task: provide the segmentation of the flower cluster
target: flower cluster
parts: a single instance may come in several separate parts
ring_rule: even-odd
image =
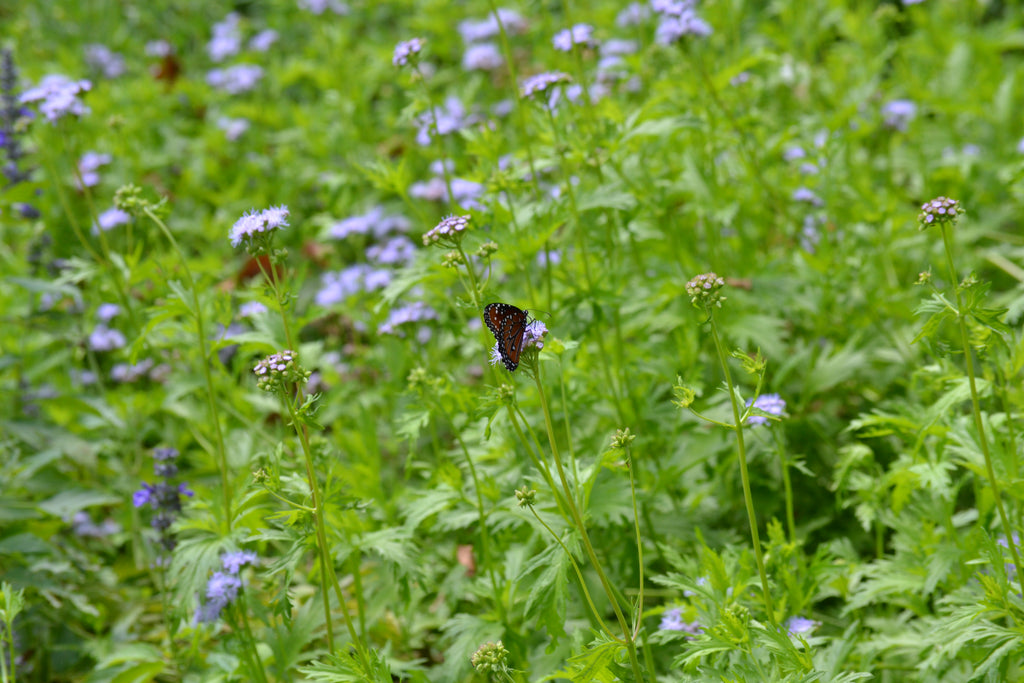
[[[267,246],[272,235],[278,230],[289,225],[288,221],[289,211],[287,207],[283,206],[273,207],[258,212],[254,210],[245,214],[236,221],[231,230],[229,236],[232,246],[236,247],[242,243],[252,252],[254,248],[258,254]]]
[[[238,53],[241,48],[241,36],[239,24],[240,18],[239,14],[231,11],[222,21],[215,23],[212,27],[212,36],[206,47],[208,55],[213,62],[219,62]]]
[[[311,373],[303,369],[298,363],[298,354],[290,350],[286,350],[261,359],[256,365],[253,371],[257,378],[257,387],[264,391],[272,392],[284,389],[295,382],[306,383]]]
[[[414,198],[437,202],[441,201],[454,202],[468,209],[479,209],[483,206],[476,200],[484,193],[484,186],[479,183],[458,177],[450,177],[448,182],[451,186],[451,197],[448,192],[448,185],[445,181],[442,168],[440,162],[434,162],[431,166],[431,171],[435,174],[429,181],[419,181],[412,184],[409,189],[409,195]]]
[[[99,184],[100,178],[98,171],[99,168],[110,163],[112,159],[110,154],[89,151],[83,154],[80,158],[77,165],[78,171],[78,178],[75,179],[76,186],[80,189],[84,187],[93,187]]]
[[[405,232],[410,228],[410,222],[406,217],[396,214],[386,214],[383,206],[375,206],[365,213],[348,217],[333,224],[329,229],[329,236],[335,239],[345,239],[353,235],[362,235],[369,234],[376,238],[380,239],[393,232]]]
[[[0,146],[6,159],[2,171],[7,180],[9,187],[29,179],[30,173],[21,169],[19,163],[24,156],[18,131],[20,119],[25,111],[19,105],[19,99],[16,93],[18,75],[11,50],[5,48],[0,55]]]
[[[159,532],[161,545],[169,552],[175,548],[176,541],[169,532],[170,527],[182,509],[181,495],[192,497],[193,493],[184,482],[176,486],[171,481],[179,473],[175,461],[180,453],[174,448],[157,448],[153,452],[155,474],[162,480],[153,485],[143,482],[142,488],[133,494],[133,504],[137,509],[149,504],[156,513],[151,521],[151,526]]]
[[[471,662],[474,668],[480,673],[501,672],[505,672],[509,669],[507,662],[509,654],[508,650],[503,647],[502,641],[499,640],[497,643],[489,642],[481,646],[471,657]]]
[[[822,624],[819,622],[799,616],[794,616],[787,620],[786,625],[787,630],[790,635],[801,635],[812,631]]]
[[[201,600],[195,617],[196,623],[210,623],[218,619],[222,610],[236,599],[243,584],[239,575],[242,568],[247,565],[256,565],[258,561],[256,553],[249,551],[237,551],[222,555],[221,562],[223,571],[215,572],[208,580],[205,595],[205,602]]]
[[[682,612],[681,608],[674,608],[668,610],[663,613],[662,619],[659,627],[661,630],[686,632],[692,636],[697,635],[703,632],[703,627],[698,621],[686,622],[682,619]]]
[[[915,103],[909,100],[900,99],[890,101],[883,106],[882,111],[886,127],[902,132],[906,131],[910,122],[916,115],[917,108]]]
[[[90,44],[85,47],[86,54],[85,59],[86,63],[105,77],[109,79],[115,78],[123,74],[126,70],[124,57],[101,44]]]
[[[696,13],[694,0],[652,0],[651,5],[654,10],[659,16],[659,24],[656,30],[655,41],[661,44],[669,45],[677,42],[685,36],[691,35],[704,38],[712,33],[711,27],[701,18]]]
[[[426,232],[423,236],[423,243],[428,246],[433,244],[447,246],[456,246],[461,240],[464,232],[468,229],[471,216],[467,215],[456,216],[452,215],[444,218],[438,225]]]
[[[751,399],[746,402],[747,407],[753,407],[768,414],[776,416],[782,416],[785,410],[786,402],[776,393],[774,394],[763,394],[758,396],[756,400]],[[761,415],[750,415],[745,422],[750,425],[764,425],[768,423],[769,419]]]
[[[954,223],[958,215],[965,212],[958,201],[944,196],[940,196],[922,205],[918,220],[922,230],[932,225],[938,224],[941,225]]]
[[[360,263],[336,272],[327,272],[321,275],[322,286],[315,296],[316,303],[321,306],[330,306],[344,301],[347,297],[362,291],[372,292],[386,287],[394,279],[391,271]]]
[[[87,80],[81,80],[75,81],[65,76],[57,74],[51,74],[43,78],[39,85],[23,93],[20,98],[20,103],[40,102],[39,107],[40,112],[49,120],[54,123],[66,115],[83,116],[89,113],[90,109],[79,99],[79,95],[90,90],[92,86],[91,82]]]
[[[554,86],[571,81],[569,76],[562,72],[544,72],[529,77],[524,80],[521,85],[521,95],[525,98],[530,98],[544,93]]]
[[[713,271],[693,277],[686,285],[686,292],[691,297],[691,301],[696,307],[708,310],[713,306],[721,308],[722,302],[727,299],[719,293],[725,283],[724,279],[718,276]]]
[[[400,327],[412,323],[416,323],[428,320],[436,320],[439,316],[434,309],[424,302],[420,301],[394,308],[389,314],[387,320],[378,327],[378,334],[389,334],[401,337],[406,336]],[[423,326],[417,334],[417,339],[422,343],[428,341],[431,335],[431,328]]]
[[[120,225],[127,224],[131,219],[130,214],[119,208],[113,207],[106,210],[99,215],[96,222],[92,227],[92,235],[98,235],[100,231],[106,232]]]
[[[506,35],[515,35],[524,33],[528,27],[528,23],[524,17],[514,10],[506,8],[499,8],[496,12],[489,15],[485,20],[463,20],[458,26],[458,31],[466,43],[475,43],[496,37],[500,34],[501,26],[505,29]]]
[[[556,33],[553,39],[554,49],[565,52],[571,52],[575,46],[588,47],[594,47],[596,44],[593,34],[594,29],[592,25],[580,23]]]
[[[254,89],[264,74],[262,67],[251,64],[237,64],[223,69],[213,69],[206,73],[206,81],[210,86],[232,95],[243,93]]]
[[[223,130],[228,141],[234,141],[241,137],[250,127],[250,122],[244,118],[234,118],[221,116],[216,121],[216,125],[219,129]]]
[[[423,48],[425,43],[424,39],[417,37],[407,41],[399,42],[395,47],[392,61],[394,66],[399,67],[405,66],[411,62],[415,62]]]

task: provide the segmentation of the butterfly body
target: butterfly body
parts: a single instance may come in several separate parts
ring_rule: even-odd
[[[497,340],[498,353],[505,367],[511,372],[517,368],[522,350],[528,319],[528,312],[511,305],[503,303],[489,303],[484,308],[484,320],[488,328]]]

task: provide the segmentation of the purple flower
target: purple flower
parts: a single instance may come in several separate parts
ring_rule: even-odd
[[[166,40],[161,39],[147,42],[144,49],[146,55],[159,58],[167,57],[173,54],[174,52],[173,46]]]
[[[350,14],[350,9],[348,5],[338,0],[298,0],[298,7],[306,10],[316,15],[320,15],[329,9],[335,14],[340,16],[344,16]]]
[[[255,566],[258,562],[258,557],[256,553],[251,551],[238,551],[227,553],[221,557],[223,569],[231,574],[237,575],[243,566],[248,565]]]
[[[476,70],[491,71],[502,67],[504,63],[504,59],[498,47],[492,43],[481,43],[479,44],[472,44],[467,47],[462,60],[462,67],[468,71]]]
[[[151,502],[155,489],[147,483],[143,483],[141,489],[133,493],[133,504],[135,508],[140,508]]]
[[[407,65],[411,61],[415,61],[424,46],[424,39],[417,37],[407,41],[399,42],[395,47],[392,61],[394,66],[398,67]]]
[[[1024,138],[1021,138],[1017,145],[1016,150],[1019,154],[1024,154]]]
[[[655,41],[663,45],[670,45],[675,43],[685,36],[691,35],[699,37],[706,37],[713,32],[709,25],[692,11],[688,10],[678,15],[663,14],[656,31]]]
[[[97,308],[96,315],[97,319],[103,322],[108,322],[121,313],[121,308],[119,305],[111,303],[104,303]]]
[[[172,448],[154,449],[153,455],[155,462],[154,470],[161,481],[153,485],[143,483],[142,488],[133,494],[133,504],[137,508],[149,505],[155,512],[150,524],[159,533],[161,544],[167,552],[174,549],[176,542],[169,530],[175,519],[182,509],[181,495],[190,496],[194,495],[183,482],[176,486],[169,480],[177,475],[177,467],[174,461],[178,455],[177,450]]]
[[[278,230],[288,226],[289,209],[283,205],[278,207],[271,207],[259,212],[253,210],[245,214],[236,221],[231,230],[229,236],[232,246],[236,247],[243,242],[252,242],[263,236],[269,236]]]
[[[786,161],[790,161],[802,159],[806,157],[806,152],[801,146],[790,146],[783,152],[783,157]]]
[[[1005,563],[1006,570],[1011,579],[1016,572],[1017,570],[1016,564],[1009,562]],[[1008,548],[1009,546],[1005,535],[997,539],[996,544],[1004,548]],[[1014,532],[1012,536],[1015,546],[1020,547],[1020,537],[1018,533]]]
[[[111,154],[99,153],[90,151],[83,154],[80,158],[77,165],[80,178],[80,185],[78,177],[74,181],[80,190],[83,186],[88,187],[96,186],[100,181],[98,170],[101,166],[109,164],[112,159]]]
[[[468,229],[471,216],[467,215],[456,216],[452,215],[446,217],[436,226],[423,235],[423,241],[424,245],[429,245],[435,243],[447,242],[459,237]]]
[[[459,23],[458,30],[463,39],[467,43],[486,41],[499,35],[500,31],[498,20],[499,19],[507,34],[512,35],[524,33],[528,27],[526,20],[517,12],[506,8],[498,8],[496,17],[493,13],[483,20],[465,20]]]
[[[521,93],[522,97],[527,98],[546,92],[549,88],[559,84],[569,82],[569,76],[561,72],[545,72],[525,78],[521,85]]]
[[[126,340],[123,334],[119,330],[107,328],[104,324],[98,324],[90,334],[88,340],[89,348],[97,352],[105,352],[123,348],[126,344]]]
[[[329,233],[332,238],[339,239],[345,239],[352,235],[364,235],[369,233],[378,238],[382,238],[393,232],[406,232],[411,226],[407,218],[397,214],[385,214],[383,206],[375,206],[366,213],[352,216],[335,223],[329,228]]]
[[[821,625],[821,622],[812,620],[799,616],[795,616],[786,621],[786,626],[787,630],[790,635],[797,635],[807,633]]]
[[[416,302],[393,309],[389,314],[387,320],[378,327],[378,334],[389,334],[401,337],[406,336],[400,327],[411,323],[421,322],[427,320],[436,320],[438,316],[435,310],[424,302]]]
[[[910,100],[902,99],[899,99],[890,101],[883,106],[882,113],[884,117],[885,125],[889,128],[897,130],[901,132],[906,131],[909,123],[916,115],[916,104]]]
[[[530,348],[535,348],[539,350],[544,349],[543,337],[549,333],[544,322],[535,320],[525,327],[523,338],[523,349]]]
[[[410,263],[415,256],[416,250],[415,244],[406,236],[402,235],[391,238],[382,245],[374,245],[367,248],[366,255],[367,259],[381,264],[394,265],[402,265]]]
[[[794,192],[792,197],[794,201],[798,201],[805,202],[817,207],[821,207],[824,203],[814,192],[807,188],[801,187]]]
[[[85,57],[85,62],[98,71],[107,78],[115,78],[121,75],[125,72],[125,61],[122,55],[114,52],[104,45],[100,44],[90,44],[85,47],[86,56]]]
[[[222,21],[213,25],[212,30],[213,35],[207,46],[208,55],[212,61],[219,62],[238,53],[241,48],[241,37],[239,27],[239,15],[232,11]]]
[[[681,615],[681,608],[674,608],[664,612],[659,628],[662,630],[687,632],[692,635],[696,635],[702,632],[703,628],[698,621],[688,622],[684,622]]]
[[[118,533],[122,530],[120,525],[109,519],[106,520],[100,525],[95,524],[88,512],[83,510],[76,513],[72,519],[72,527],[75,534],[81,537],[92,538],[103,538]]]
[[[263,70],[260,66],[248,64],[238,64],[222,69],[214,69],[207,72],[206,80],[209,85],[230,94],[240,94],[254,89],[263,75]]]
[[[196,615],[196,623],[209,623],[215,621],[219,616],[224,607],[233,602],[242,586],[242,580],[236,575],[223,572],[215,572],[208,581],[206,591],[206,603],[201,603]]]
[[[110,373],[111,379],[120,383],[132,383],[147,375],[153,368],[155,364],[152,359],[145,359],[133,365],[124,363],[119,363],[113,366]]]
[[[581,23],[575,25],[568,29],[564,29],[556,34],[553,39],[554,49],[565,52],[569,52],[576,46],[592,47],[597,43],[593,38],[594,27],[590,25]]]
[[[73,81],[65,76],[57,74],[52,74],[43,78],[39,85],[30,89],[21,95],[19,102],[24,103],[43,101],[39,106],[40,112],[49,120],[54,123],[67,114],[82,116],[90,112],[89,108],[82,103],[78,96],[82,93],[89,91],[93,85],[87,80]]]
[[[101,230],[105,232],[110,230],[119,225],[126,224],[130,221],[131,217],[127,212],[117,208],[111,208],[100,214],[97,219],[97,223],[93,225],[92,233],[95,235]]]
[[[260,32],[251,38],[248,45],[251,50],[262,52],[268,51],[279,38],[278,32],[273,29],[268,28]]]
[[[447,98],[443,107],[436,107],[421,114],[417,117],[419,128],[417,135],[417,143],[423,146],[429,145],[431,141],[431,134],[436,129],[437,135],[447,135],[462,129],[475,122],[476,118],[467,115],[464,105],[457,97],[452,96]]]
[[[244,318],[252,318],[260,316],[266,313],[268,309],[265,305],[257,301],[249,301],[240,306],[238,313],[239,317]]]
[[[773,394],[763,394],[758,396],[756,400],[748,400],[746,404],[748,407],[752,406],[766,413],[776,416],[782,416],[786,406],[786,402],[780,398],[779,394],[775,393]],[[768,418],[760,415],[750,415],[747,419],[747,424],[752,425],[764,425],[768,423]]]
[[[216,122],[217,127],[225,132],[225,137],[230,141],[235,141],[245,133],[250,128],[250,122],[244,118],[239,118],[219,117]]]
[[[649,18],[651,13],[650,9],[647,5],[637,2],[632,2],[619,12],[615,20],[616,26],[624,28],[641,24]]]

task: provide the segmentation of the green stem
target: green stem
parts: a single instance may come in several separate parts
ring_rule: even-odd
[[[725,352],[713,316],[709,320],[714,342],[724,374],[732,408],[734,421],[733,428],[736,434],[737,448],[743,491],[755,556],[762,586],[764,600],[768,619],[773,626],[777,625],[767,579],[762,549],[759,539],[757,522],[752,497],[747,466],[745,445],[739,407]]]
[[[994,469],[980,408],[980,399],[976,384],[972,353],[966,323],[967,315],[964,310],[953,258],[953,250],[952,237],[946,224],[940,225],[946,254],[946,259],[950,277],[950,283],[954,290],[957,309],[957,317],[964,354],[971,396],[974,419],[985,462],[987,474],[995,503],[1014,564],[1018,568],[1022,566],[1013,537],[1013,531],[1003,504],[998,481]]]
[[[251,667],[253,668],[261,683],[267,683],[267,677],[262,660],[259,655],[249,621],[247,611],[241,599],[237,602],[243,627],[244,637],[247,646],[250,651],[249,657],[252,661]],[[244,594],[240,590],[238,598],[242,598]]]
[[[567,499],[567,503],[575,525],[580,532],[585,550],[600,580],[615,614],[623,634],[622,642],[626,645],[635,681],[643,683],[644,679],[637,657],[635,642],[611,584],[598,559],[588,534],[581,514],[575,502],[571,487],[567,479],[558,449],[550,412],[543,386],[540,380],[539,364],[536,364],[532,375],[537,387],[553,457],[560,480]]]
[[[202,359],[202,366],[210,415],[215,434],[217,455],[224,498],[224,509],[226,530],[230,533],[233,523],[231,506],[232,495],[225,444],[220,422],[220,417],[217,404],[205,331],[205,324],[195,282],[185,256],[170,230],[159,216],[147,207],[143,211],[158,227],[170,243],[178,258],[188,283],[195,315],[196,332]]]
[[[784,443],[774,428],[772,432],[780,462],[783,480],[785,496],[785,505],[789,542],[795,545],[796,541],[795,527],[794,506],[789,462]]]

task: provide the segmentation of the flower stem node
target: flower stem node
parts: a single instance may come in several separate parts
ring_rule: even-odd
[[[515,387],[508,384],[501,384],[497,389],[497,397],[502,404],[513,405],[515,401]]]
[[[471,663],[478,672],[483,673],[488,673],[493,672],[500,673],[509,671],[507,662],[509,653],[504,647],[500,639],[497,643],[489,642],[481,646],[471,657]]]
[[[720,294],[720,290],[724,287],[725,283],[724,279],[713,272],[709,272],[696,276],[686,283],[687,294],[691,297],[691,301],[697,308],[708,311],[713,307],[721,308],[726,297]]]
[[[480,246],[475,255],[476,255],[482,258],[488,258],[498,251],[498,245],[493,241],[487,241]]]
[[[611,441],[611,449],[621,449],[630,445],[635,439],[635,435],[631,433],[628,427],[626,428],[617,430]]]
[[[965,212],[958,200],[940,196],[922,205],[922,210],[918,218],[920,231],[934,225],[955,224],[958,215]]]
[[[142,188],[128,183],[117,190],[114,197],[114,203],[115,207],[133,216],[138,217],[148,210],[162,218],[170,212],[164,199],[155,203],[142,197]]]
[[[531,507],[535,505],[536,490],[530,489],[529,486],[524,484],[520,489],[516,490],[515,494],[518,502],[519,507]]]
[[[685,409],[690,407],[695,400],[696,396],[696,391],[690,387],[683,384],[682,378],[677,376],[677,384],[673,386],[673,394],[674,398],[672,402],[677,407]]]
[[[917,285],[926,285],[930,283],[932,276],[931,270],[925,271],[919,273],[918,280],[914,283]]]
[[[257,376],[257,385],[262,391],[273,392],[283,390],[293,383],[305,383],[312,373],[303,369],[298,363],[296,351],[286,350],[278,353],[273,354],[258,362],[253,371]]]
[[[442,265],[447,268],[458,268],[464,261],[462,254],[457,250],[449,250],[444,256],[442,260]]]

